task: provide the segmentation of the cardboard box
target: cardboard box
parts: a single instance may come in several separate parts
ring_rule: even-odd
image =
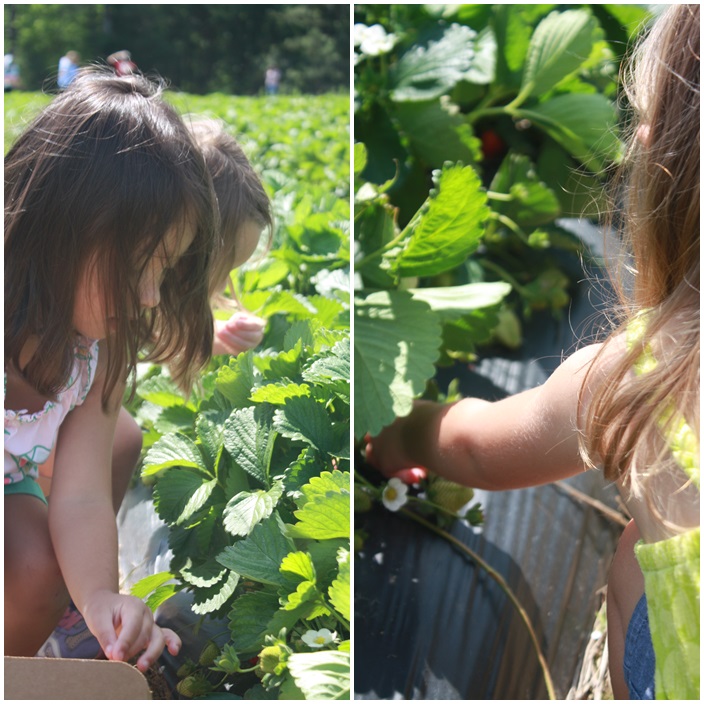
[[[4,700],[86,699],[91,700],[152,700],[150,689],[144,674],[128,663],[93,660],[11,657],[5,656],[4,673]]]

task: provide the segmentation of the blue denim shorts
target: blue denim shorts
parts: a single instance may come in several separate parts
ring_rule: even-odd
[[[623,667],[625,680],[629,690],[629,699],[654,699],[655,658],[649,626],[646,597],[643,595],[636,606],[628,626],[625,643]]]

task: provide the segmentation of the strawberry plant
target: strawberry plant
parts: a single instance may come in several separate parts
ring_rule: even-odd
[[[167,376],[159,373],[142,380],[138,393],[144,403],[137,414],[145,424],[149,415],[153,429],[169,430],[150,447],[143,461],[142,476],[154,484],[154,504],[159,515],[170,527],[170,545],[174,555],[168,571],[144,579],[132,589],[154,608],[180,590],[190,590],[195,614],[226,620],[231,638],[226,644],[202,659],[209,665],[198,681],[211,692],[219,683],[204,676],[209,670],[222,674],[220,687],[254,668],[241,664],[265,652],[274,636],[288,655],[276,672],[260,667],[262,687],[274,698],[283,691],[309,695],[306,674],[310,669],[326,673],[335,680],[331,691],[344,692],[345,678],[334,676],[347,661],[350,609],[349,340],[345,329],[323,326],[305,313],[289,313],[277,328],[283,336],[280,350],[266,354],[244,353],[221,364],[204,376],[201,389],[186,400],[178,395]],[[333,635],[320,650],[305,644],[306,633],[323,628]]]
[[[227,636],[205,644],[199,660],[182,665],[178,690],[182,696],[213,697],[223,694],[275,699],[349,698],[350,542],[350,465],[349,212],[347,103],[340,95],[286,100],[288,110],[278,114],[265,100],[185,96],[174,96],[179,108],[221,117],[239,137],[272,196],[276,219],[275,238],[267,253],[233,274],[235,295],[245,308],[268,321],[265,338],[257,350],[214,358],[188,399],[178,393],[165,370],[153,366],[141,377],[131,409],[144,430],[146,452],[140,474],[153,487],[154,507],[169,529],[169,544],[173,555],[168,570],[141,580],[132,590],[155,608],[178,592],[190,592],[194,614],[221,623]]]

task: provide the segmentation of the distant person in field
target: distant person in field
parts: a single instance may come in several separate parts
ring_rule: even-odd
[[[130,52],[126,50],[122,50],[117,52],[116,52],[107,57],[107,63],[112,66],[117,76],[123,77],[132,75],[138,72],[138,67],[132,60]]]
[[[267,95],[275,95],[278,93],[281,76],[281,71],[275,66],[267,68],[265,75],[265,91]]]
[[[9,92],[20,87],[20,73],[18,64],[15,62],[13,54],[9,53],[4,55],[4,92]]]
[[[65,89],[73,81],[77,74],[79,66],[80,58],[79,54],[75,51],[70,50],[64,56],[60,58],[58,65],[58,70],[57,83],[60,89]]]

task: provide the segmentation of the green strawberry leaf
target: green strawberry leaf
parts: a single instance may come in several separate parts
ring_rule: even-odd
[[[238,466],[267,487],[269,479],[269,467],[276,435],[273,431],[271,410],[264,406],[235,409],[224,424],[224,446]]]
[[[477,53],[475,45],[476,33],[468,27],[452,23],[444,32],[440,39],[428,41],[425,45],[415,45],[402,56],[390,75],[391,99],[397,102],[433,99],[448,92],[473,69],[474,64],[486,60],[486,56]]]
[[[476,250],[484,233],[482,226],[489,216],[486,193],[481,188],[480,177],[472,167],[459,164],[444,167],[441,171],[434,174],[436,193],[430,197],[399,236],[399,246],[387,250],[384,255],[386,264],[395,275],[400,277],[431,276],[453,269],[464,262],[470,254]]]
[[[335,454],[338,449],[328,413],[324,405],[313,398],[300,396],[287,399],[283,407],[274,412],[273,428],[283,436],[295,442],[304,442],[311,445],[322,453]]]
[[[273,487],[267,491],[242,492],[233,497],[228,503],[223,514],[223,526],[231,535],[242,536],[249,535],[257,524],[271,515],[283,492],[283,483],[279,481],[274,483]]]
[[[539,95],[549,90],[560,80],[580,67],[589,56],[593,45],[597,38],[596,33],[599,27],[597,20],[586,10],[567,10],[550,14],[540,22],[531,38],[526,59],[520,95]]]
[[[350,695],[350,653],[341,651],[324,650],[319,652],[305,653],[295,653],[290,656],[287,661],[288,668],[294,679],[296,684],[309,700],[337,700],[348,699]]]
[[[179,467],[188,467],[200,470],[207,475],[208,470],[200,451],[193,441],[179,433],[174,433],[162,437],[153,445],[147,453],[144,460],[141,473],[144,478],[150,476],[168,468]]]
[[[214,594],[198,595],[191,607],[192,611],[196,614],[201,615],[209,614],[221,608],[228,600],[232,596],[239,581],[240,577],[236,572],[231,571],[228,578],[222,584],[217,587]]]
[[[351,617],[350,597],[351,593],[351,577],[350,554],[349,550],[341,549],[338,552],[338,557],[339,573],[337,579],[334,580],[328,591],[328,595],[333,606],[348,622]]]
[[[180,525],[192,517],[194,513],[203,507],[218,484],[216,479],[205,481],[202,474],[191,469],[179,467],[168,469],[158,482],[154,491],[154,504],[160,517],[169,524]]]
[[[309,553],[299,551],[290,553],[283,559],[279,570],[286,575],[292,575],[303,580],[307,580],[312,582],[316,582],[316,573],[312,558]]]
[[[354,342],[355,364],[355,382],[354,425],[356,437],[361,438],[367,432],[374,435],[395,419],[410,414],[414,400],[425,388],[426,381],[435,374],[434,362],[438,359],[441,340],[440,320],[423,301],[414,300],[410,293],[402,291],[385,291],[370,294],[365,297],[360,294],[355,300],[355,333]]]
[[[294,544],[285,534],[286,528],[275,512],[271,517],[257,524],[249,536],[228,547],[217,556],[217,561],[222,565],[239,573],[242,577],[277,586],[283,586],[286,582],[279,569],[282,561],[286,555],[294,550]]]
[[[298,520],[296,524],[288,527],[288,533],[291,537],[324,540],[335,538],[350,538],[350,493],[348,489],[338,488],[328,491],[324,495],[318,493],[318,489],[314,488],[310,484],[303,487],[302,492],[306,500],[302,508],[294,512]]]

